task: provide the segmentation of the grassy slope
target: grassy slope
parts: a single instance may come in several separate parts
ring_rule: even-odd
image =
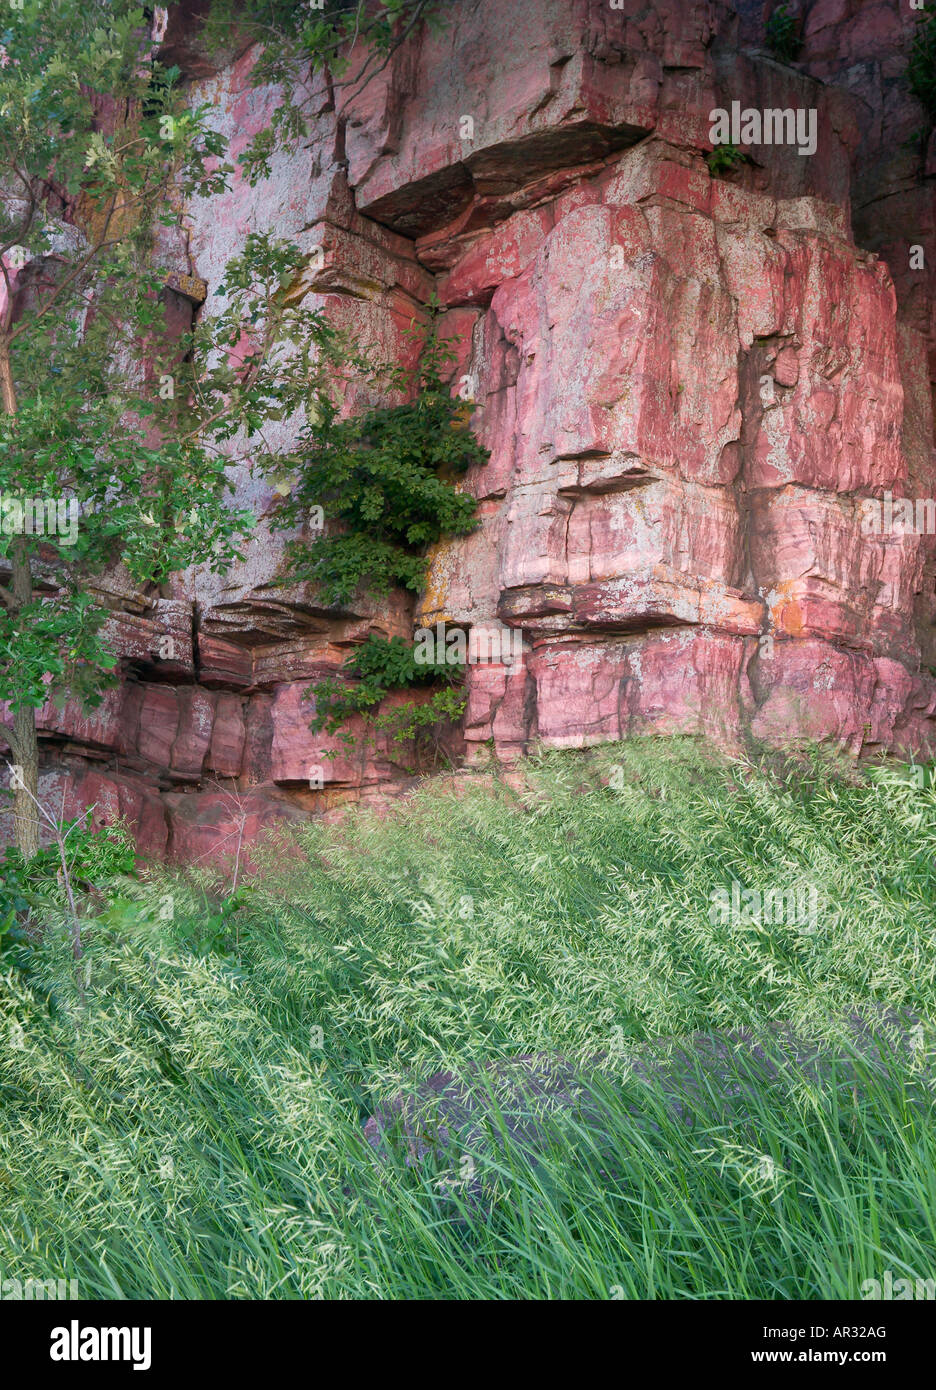
[[[457,798],[432,785],[383,824],[357,815],[340,827],[303,830],[304,863],[275,854],[233,925],[230,952],[186,948],[205,913],[190,881],[155,883],[143,905],[118,904],[90,937],[86,1008],[79,1008],[66,952],[53,931],[23,969],[7,971],[0,994],[0,1028],[14,1043],[0,1050],[0,1276],[78,1278],[81,1297],[858,1297],[863,1279],[936,1274],[936,1147],[930,1090],[909,1067],[898,1083],[843,1097],[795,1082],[765,1094],[750,1125],[637,1126],[612,1087],[623,1071],[620,1042],[783,1018],[801,1024],[877,1001],[934,1016],[936,794],[897,783],[850,785],[820,768],[782,778],[703,761],[695,747],[636,745],[550,758],[532,769],[525,801],[503,787]],[[552,1151],[535,1170],[511,1155],[491,1177],[497,1192],[491,1215],[469,1211],[461,1226],[448,1221],[436,1171],[379,1166],[361,1139],[361,1120],[413,1072],[537,1051],[609,1055],[606,1143],[619,1155],[613,1177],[593,1137],[557,1122]],[[816,884],[820,911],[814,928],[710,923],[710,893],[737,878],[748,889]],[[157,920],[166,893],[173,894],[173,922]],[[615,764],[620,791],[599,785]]]

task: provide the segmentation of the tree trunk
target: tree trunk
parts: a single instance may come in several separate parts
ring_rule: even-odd
[[[15,770],[13,781],[14,795],[14,836],[16,845],[27,858],[39,851],[38,767],[39,763],[35,711],[31,706],[14,711],[13,717],[13,739],[11,745]],[[11,578],[12,610],[14,614],[29,604],[33,596],[33,583],[26,540],[21,535],[11,546],[12,573]],[[7,342],[0,340],[0,408],[8,415],[16,415],[16,398]]]
[[[36,727],[35,711],[31,706],[15,711],[13,718],[17,746],[14,751],[19,775],[15,782],[14,803],[14,835],[17,848],[27,857],[33,856],[40,849],[38,798],[38,743]]]

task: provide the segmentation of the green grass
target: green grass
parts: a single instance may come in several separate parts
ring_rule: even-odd
[[[196,1298],[833,1298],[858,1297],[863,1280],[936,1275],[936,1142],[931,1087],[918,1058],[858,1087],[813,1086],[793,1076],[759,1093],[742,1122],[700,1106],[693,1128],[677,1122],[645,1087],[640,1102],[657,1129],[629,1111],[628,1042],[784,1020],[806,1030],[883,1003],[932,1020],[936,963],[936,793],[900,775],[844,779],[818,760],[783,773],[720,761],[688,744],[633,744],[549,757],[528,768],[522,793],[499,782],[455,796],[450,779],[435,781],[382,822],[357,813],[335,828],[312,824],[298,834],[299,855],[272,851],[221,951],[213,934],[195,951],[202,895],[191,879],[163,877],[86,926],[87,974],[80,1003],[64,933],[51,925],[41,943],[12,951],[0,999],[0,1201],[0,1278],[78,1278],[81,1297]],[[549,1146],[535,1166],[514,1150],[477,1155],[493,1194],[489,1209],[460,1204],[440,1187],[446,1164],[379,1163],[362,1138],[362,1120],[409,1080],[449,1067],[537,1052],[603,1058],[595,1082],[605,1117],[599,1131],[568,1114],[553,1121]],[[711,893],[735,879],[748,889],[814,883],[820,905],[815,923],[772,926],[710,920]]]

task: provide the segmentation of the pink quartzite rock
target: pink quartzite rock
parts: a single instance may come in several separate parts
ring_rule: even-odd
[[[471,406],[470,423],[491,457],[460,480],[479,505],[476,531],[433,547],[424,591],[332,609],[283,571],[286,537],[268,525],[277,494],[241,460],[231,468],[236,504],[254,509],[258,527],[243,560],[222,577],[199,571],[173,577],[162,597],[136,593],[125,577],[102,579],[122,681],[95,713],[47,705],[39,718],[47,780],[137,818],[147,853],[215,863],[280,820],[327,813],[358,797],[377,805],[412,782],[405,754],[384,742],[362,750],[310,731],[309,686],[339,669],[368,632],[408,638],[422,622],[520,630],[525,651],[518,663],[470,665],[463,730],[448,739],[454,760],[510,762],[534,746],[576,747],[643,734],[695,734],[735,747],[749,734],[770,744],[815,737],[851,750],[932,756],[936,732],[936,535],[867,530],[864,508],[887,497],[936,498],[932,403],[936,363],[936,143],[915,138],[926,121],[903,76],[916,17],[907,7],[866,0],[818,0],[802,8],[804,46],[795,65],[776,62],[765,47],[766,4],[675,0],[451,0],[442,27],[416,30],[364,86],[312,84],[310,138],[271,155],[269,175],[251,188],[238,171],[221,198],[187,202],[181,227],[162,234],[157,252],[174,333],[185,331],[197,301],[179,289],[205,282],[204,316],[217,313],[225,263],[255,230],[297,242],[305,261],[286,297],[321,312],[380,360],[413,364],[412,323],[435,292],[455,351],[451,384]],[[248,82],[257,54],[232,35],[228,53],[209,55],[197,38],[197,3],[173,9],[162,56],[181,65],[193,105],[204,102],[235,155],[268,126],[282,93]],[[783,144],[745,147],[749,160],[712,174],[711,111],[740,105],[816,110],[816,154]],[[296,442],[296,421],[268,421],[265,444],[289,452]],[[356,384],[344,404],[349,412],[373,400]]]

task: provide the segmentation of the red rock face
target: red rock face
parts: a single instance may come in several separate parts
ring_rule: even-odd
[[[259,479],[236,470],[238,500],[261,518],[249,559],[220,581],[201,572],[178,576],[169,599],[113,591],[113,640],[123,659],[123,682],[95,713],[42,711],[50,784],[133,819],[146,854],[219,863],[279,819],[321,814],[361,796],[376,802],[412,783],[406,751],[385,744],[354,751],[310,731],[309,685],[337,669],[368,632],[411,637],[414,626],[439,620],[522,632],[521,660],[468,667],[466,714],[449,752],[471,768],[493,751],[506,763],[534,746],[575,747],[642,734],[695,734],[729,746],[815,737],[853,751],[936,752],[936,537],[865,526],[867,499],[936,497],[932,397],[936,352],[933,140],[907,141],[926,121],[901,78],[916,16],[904,7],[843,0],[804,3],[804,47],[796,65],[777,63],[764,48],[765,4],[631,0],[614,9],[604,0],[454,0],[440,33],[414,35],[353,101],[324,89],[310,147],[274,159],[269,179],[188,208],[187,240],[163,251],[168,270],[207,281],[209,314],[224,264],[250,229],[272,228],[308,252],[308,272],[295,291],[386,360],[410,361],[409,322],[435,290],[459,352],[454,382],[474,387],[474,425],[491,458],[465,479],[478,501],[479,530],[436,549],[420,600],[329,611],[304,586],[280,586],[284,540],[263,524],[274,497]],[[217,71],[191,47],[177,21],[171,49],[236,151],[268,123],[278,92],[249,87],[250,50]],[[816,153],[785,145],[750,146],[750,161],[714,176],[707,165],[713,109],[740,106],[816,111]],[[290,444],[288,425],[273,424],[271,437]]]

